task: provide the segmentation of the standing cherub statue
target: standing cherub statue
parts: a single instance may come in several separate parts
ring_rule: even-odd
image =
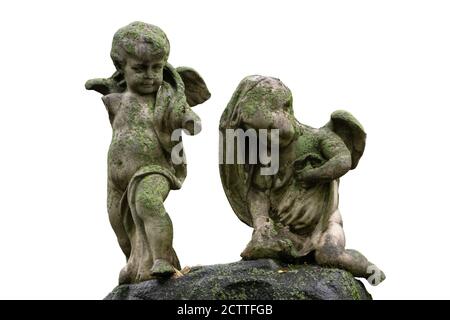
[[[268,167],[259,161],[250,164],[248,155],[245,163],[224,163],[219,166],[224,190],[235,213],[246,224],[254,228],[252,239],[241,255],[244,259],[274,258],[290,262],[300,261],[304,256],[312,256],[319,265],[338,267],[351,272],[354,276],[367,278],[372,284],[377,284],[385,278],[384,273],[357,251],[346,249],[341,215],[338,208],[338,192],[339,178],[356,167],[365,147],[366,134],[358,121],[346,111],[336,111],[331,116],[331,121],[319,130],[299,123],[294,116],[291,91],[279,80],[274,78],[259,76],[250,76],[242,80],[222,115],[220,126],[222,137],[226,137],[229,130],[279,130],[278,142],[273,144],[270,140],[273,149],[269,151],[273,161],[275,156],[279,156],[279,170],[271,175],[261,173]],[[223,139],[222,151],[239,152],[233,140]],[[247,141],[246,150],[250,150]],[[265,144],[258,143],[259,148]]]
[[[113,131],[112,140],[108,154],[108,175],[107,198],[109,219],[120,246],[127,259],[127,265],[120,271],[119,284],[145,281],[157,276],[171,276],[180,266],[177,256],[172,246],[173,232],[171,220],[164,207],[163,203],[169,192],[180,188],[186,176],[186,169],[180,135],[174,134],[182,129],[190,135],[197,134],[200,130],[200,119],[190,108],[209,99],[210,94],[203,80],[198,73],[189,68],[174,68],[167,63],[170,45],[166,35],[159,27],[141,22],[134,22],[116,31],[112,42],[111,57],[117,70],[110,79],[94,79],[86,82],[86,89],[101,92]]]

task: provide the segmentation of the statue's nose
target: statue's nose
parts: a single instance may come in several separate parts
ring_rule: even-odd
[[[155,77],[155,72],[150,68],[148,68],[145,74],[146,78],[149,79],[154,79]]]

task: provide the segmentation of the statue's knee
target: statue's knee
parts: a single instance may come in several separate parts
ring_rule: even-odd
[[[320,265],[330,265],[331,260],[330,256],[325,253],[319,250],[315,252],[315,258],[316,262]]]
[[[339,247],[328,244],[327,244],[315,251],[315,258],[316,262],[320,265],[331,266],[335,266],[339,264],[341,255],[342,255],[342,251]]]
[[[163,203],[163,199],[159,196],[151,193],[145,192],[139,192],[136,196],[136,206],[138,213],[142,218],[149,217],[156,217],[165,215],[165,211]]]
[[[137,186],[135,199],[136,203],[136,207],[138,214],[141,218],[162,216],[165,215],[165,211],[163,203],[164,199],[164,194],[168,191],[167,182],[163,176],[157,175],[149,175],[140,181],[138,186]]]

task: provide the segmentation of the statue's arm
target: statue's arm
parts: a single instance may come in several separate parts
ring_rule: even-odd
[[[108,113],[109,119],[112,126],[116,114],[120,105],[121,97],[121,95],[116,93],[112,93],[114,94],[109,94],[102,97],[102,100]]]
[[[320,144],[322,154],[327,160],[322,166],[315,168],[310,168],[300,172],[299,175],[300,180],[308,182],[329,182],[339,178],[346,174],[351,169],[352,161],[351,154],[343,141],[335,134],[333,132],[327,131],[326,133],[322,133]]]

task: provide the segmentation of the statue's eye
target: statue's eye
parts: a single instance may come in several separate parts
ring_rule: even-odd
[[[132,69],[137,72],[143,72],[144,68],[142,65],[135,65],[137,66],[133,66]]]

